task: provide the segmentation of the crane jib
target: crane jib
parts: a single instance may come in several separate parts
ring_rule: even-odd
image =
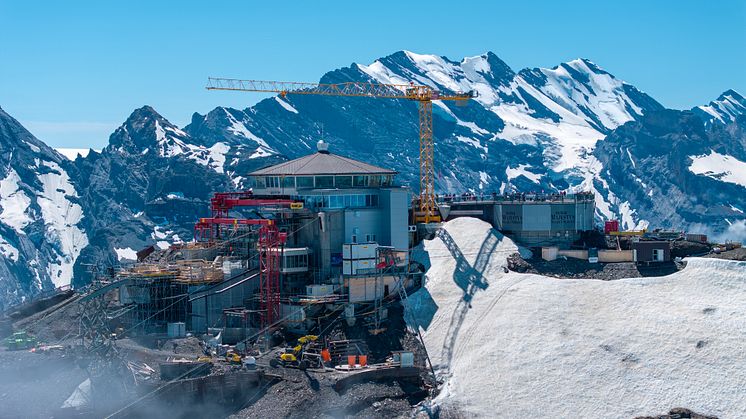
[[[435,201],[434,186],[434,171],[432,117],[432,100],[463,102],[478,97],[478,91],[458,92],[444,94],[428,85],[402,84],[390,84],[363,82],[349,82],[329,84],[222,78],[209,77],[206,89],[211,90],[221,90],[255,92],[277,93],[284,97],[289,94],[382,98],[414,100],[419,102],[420,182],[420,190],[418,207],[420,215],[416,216],[416,222],[440,222],[441,218]]]

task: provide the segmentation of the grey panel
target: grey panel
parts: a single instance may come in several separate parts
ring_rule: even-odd
[[[523,230],[523,212],[522,205],[518,204],[503,204],[502,207],[502,212],[501,216],[503,229],[509,231],[519,231]]]
[[[573,231],[576,227],[576,204],[553,204],[551,207],[551,231]]]
[[[523,205],[523,229],[526,231],[550,231],[551,227],[551,219],[550,204],[536,204],[532,205]]]

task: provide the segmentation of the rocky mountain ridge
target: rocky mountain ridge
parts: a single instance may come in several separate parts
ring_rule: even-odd
[[[585,59],[574,60],[550,69],[536,68],[515,72],[492,52],[456,61],[443,57],[400,51],[366,65],[354,64],[324,74],[321,83],[352,81],[427,85],[444,92],[476,90],[478,96],[461,107],[446,101],[434,101],[436,188],[438,192],[595,191],[598,218],[620,218],[624,228],[661,227],[738,234],[746,204],[740,164],[746,164],[742,95],[730,90],[711,103],[688,111],[667,110],[654,99]],[[191,239],[193,222],[207,213],[209,198],[213,191],[248,188],[247,172],[312,152],[321,134],[336,153],[400,171],[399,181],[417,190],[418,104],[405,100],[295,95],[268,98],[244,110],[219,107],[204,115],[195,113],[187,127],[177,128],[148,105],[136,110],[110,137],[107,148],[70,161],[41,142],[12,118],[0,110],[0,238],[0,276],[10,278],[0,282],[0,301],[13,302],[57,285],[86,283],[88,265],[114,265],[132,260],[137,250],[149,245],[160,247]]]

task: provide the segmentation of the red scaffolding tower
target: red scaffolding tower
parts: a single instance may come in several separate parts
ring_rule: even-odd
[[[280,319],[280,265],[282,254],[282,248],[287,238],[287,234],[278,230],[275,224],[270,224],[261,227],[259,231],[260,271],[261,318],[262,329],[272,328]]]
[[[286,197],[278,197],[256,196],[250,191],[228,192],[215,193],[211,201],[212,217],[199,219],[194,228],[196,241],[204,241],[213,242],[221,237],[221,227],[245,225],[259,225],[258,236],[258,243],[260,275],[260,298],[261,328],[267,329],[275,326],[280,319],[280,274],[282,249],[287,239],[287,233],[280,232],[274,220],[270,219],[243,219],[229,218],[229,211],[236,207],[244,207],[291,208],[299,203]]]

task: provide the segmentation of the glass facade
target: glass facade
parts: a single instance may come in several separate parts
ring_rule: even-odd
[[[252,177],[251,187],[259,189],[277,189],[281,188],[298,189],[346,189],[344,188],[384,187],[393,186],[394,175],[340,175],[336,176],[328,175],[320,175],[318,176],[270,176]]]
[[[331,209],[336,208],[361,208],[378,207],[378,195],[372,194],[350,194],[348,195],[313,195],[299,196],[304,202],[306,207],[313,208],[327,208]]]
[[[300,177],[296,177],[296,187],[299,188],[313,188],[314,186],[314,178],[311,176],[298,176]]]
[[[284,261],[283,268],[291,269],[302,268],[308,268],[308,254],[300,254],[298,255],[284,255]]]
[[[338,188],[348,188],[352,187],[352,176],[335,176],[335,187]]]
[[[285,188],[295,188],[295,182],[296,178],[292,176],[288,177],[283,177],[282,180],[282,186]]]
[[[334,177],[332,176],[315,176],[315,188],[333,188],[334,186]]]

